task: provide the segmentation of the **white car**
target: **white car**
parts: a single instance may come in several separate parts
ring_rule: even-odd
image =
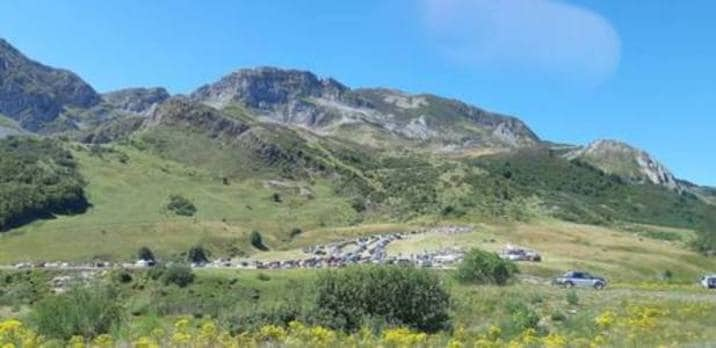
[[[716,274],[712,274],[714,275],[708,275],[701,278],[700,282],[704,288],[709,289],[716,289]]]
[[[504,259],[512,261],[522,261],[541,262],[541,255],[533,250],[508,245],[502,252],[499,256]]]

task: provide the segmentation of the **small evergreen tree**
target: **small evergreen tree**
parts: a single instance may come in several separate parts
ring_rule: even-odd
[[[258,249],[263,251],[268,250],[267,246],[264,244],[262,236],[260,232],[255,230],[250,233],[249,239],[251,244],[251,245]]]
[[[208,254],[205,249],[201,246],[195,246],[191,248],[190,248],[187,254],[187,260],[192,263],[201,264],[207,263],[209,261],[207,256]]]
[[[137,257],[139,260],[150,261],[154,262],[155,260],[156,262],[155,257],[152,251],[148,247],[144,246],[139,249],[137,253]]]

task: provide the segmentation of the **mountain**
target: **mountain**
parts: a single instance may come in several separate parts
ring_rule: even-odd
[[[239,70],[224,77],[218,81],[201,87],[191,94],[191,99],[219,109],[238,104],[264,121],[280,123],[308,128],[322,135],[347,137],[373,146],[418,145],[432,150],[449,151],[480,147],[514,148],[537,145],[541,140],[522,122],[516,118],[488,112],[461,102],[426,94],[412,95],[400,91],[385,89],[362,89],[354,90],[331,78],[322,79],[310,72],[264,67]]]
[[[64,111],[69,108],[89,108],[101,102],[101,97],[93,88],[72,72],[65,70],[52,68],[30,60],[4,40],[0,38],[0,113],[16,121],[24,129],[35,132],[47,132],[53,129]]]
[[[577,159],[588,163],[602,170],[607,173],[616,175],[631,181],[639,183],[649,183],[666,187],[670,189],[678,189],[682,187],[671,171],[645,151],[641,150],[622,142],[614,140],[597,140],[583,148],[570,152],[565,156],[570,159]]]
[[[149,116],[157,106],[171,97],[165,88],[157,87],[154,88],[128,88],[103,94],[102,98],[105,102],[119,111],[140,116]]]
[[[164,244],[176,234],[180,247],[208,241],[224,253],[235,253],[236,231],[260,230],[277,247],[290,245],[293,229],[319,230],[363,224],[464,222],[471,223],[494,220],[524,220],[545,217],[591,224],[615,225],[637,223],[693,229],[708,237],[709,217],[716,216],[716,192],[680,180],[647,153],[617,141],[601,140],[583,147],[541,140],[522,120],[431,94],[413,94],[388,88],[351,88],[331,78],[321,78],[310,72],[267,67],[238,70],[185,96],[172,96],[163,88],[128,88],[100,95],[71,72],[50,68],[30,60],[2,40],[0,48],[0,158],[0,216],[6,229],[23,229],[31,223],[33,239],[57,230],[68,231],[63,238],[75,244],[77,232],[90,241],[105,235],[126,238],[124,246],[137,247],[146,235]],[[176,193],[195,201],[199,214],[192,220],[180,220],[166,212],[166,200]],[[40,134],[36,137],[10,137],[15,134]],[[68,213],[83,215],[65,219],[59,215]],[[40,224],[32,224],[35,219],[54,219]],[[710,249],[710,238],[701,243]]]

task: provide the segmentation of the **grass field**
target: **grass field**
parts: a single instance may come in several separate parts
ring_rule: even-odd
[[[164,258],[185,251],[192,245],[202,244],[220,254],[254,252],[246,239],[251,230],[260,230],[269,246],[278,246],[290,242],[289,233],[294,228],[309,230],[330,226],[347,226],[356,218],[355,212],[345,200],[337,197],[330,186],[319,179],[312,182],[291,182],[289,186],[268,184],[258,180],[249,180],[224,184],[221,177],[207,171],[160,159],[129,147],[120,147],[117,152],[92,155],[87,150],[75,151],[82,173],[88,181],[87,195],[92,206],[86,214],[72,216],[59,216],[55,219],[39,221],[0,235],[0,263],[24,260],[85,260],[97,257],[108,259],[132,259],[138,247],[147,245]],[[165,207],[171,194],[180,194],[192,200],[198,210],[194,217],[178,217],[166,211]],[[121,163],[119,152],[129,155],[126,163]],[[281,196],[281,202],[276,202],[271,198],[275,192]]]
[[[698,254],[690,250],[681,241],[667,241],[648,238],[603,227],[574,224],[553,220],[547,220],[538,222],[497,226],[485,225],[477,225],[475,232],[448,236],[433,233],[411,236],[405,240],[395,242],[388,247],[388,253],[414,253],[426,250],[437,250],[452,247],[466,248],[475,247],[499,252],[507,243],[535,249],[543,256],[543,263],[521,263],[523,270],[527,273],[539,276],[551,276],[573,269],[582,269],[601,274],[617,282],[642,282],[657,281],[662,274],[668,270],[673,274],[673,282],[694,283],[701,274],[716,272],[716,260]]]

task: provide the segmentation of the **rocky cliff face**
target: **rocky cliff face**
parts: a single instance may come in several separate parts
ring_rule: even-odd
[[[41,131],[50,123],[57,119],[66,107],[87,108],[97,104],[101,99],[94,89],[72,72],[49,67],[30,60],[4,40],[0,39],[0,112],[15,120],[24,128],[31,131]]]
[[[619,141],[611,140],[597,140],[584,148],[568,153],[566,156],[571,159],[579,159],[591,164],[608,173],[618,175],[629,180],[637,182],[646,182],[667,187],[671,189],[679,189],[681,186],[679,182],[669,170],[662,164],[653,158],[650,154]]]
[[[310,127],[320,124],[325,113],[310,100],[315,99],[334,101],[339,100],[348,88],[331,79],[321,79],[309,72],[294,70],[284,70],[268,67],[252,69],[243,69],[230,74],[213,84],[202,86],[191,95],[192,99],[220,109],[232,104],[242,105],[270,120]]]
[[[170,94],[163,88],[132,88],[124,89],[103,94],[102,99],[117,110],[128,113],[141,116],[149,116],[158,105],[170,98]]]
[[[326,135],[348,135],[368,142],[393,137],[419,143],[430,143],[437,149],[489,146],[509,147],[532,146],[540,143],[539,139],[526,125],[516,118],[487,112],[460,102],[429,95],[413,95],[399,91],[386,89],[371,89],[353,90],[332,79],[322,79],[309,72],[266,68],[239,70],[212,84],[203,86],[191,94],[191,99],[218,108],[223,108],[233,104],[243,106],[264,120],[305,127]]]

